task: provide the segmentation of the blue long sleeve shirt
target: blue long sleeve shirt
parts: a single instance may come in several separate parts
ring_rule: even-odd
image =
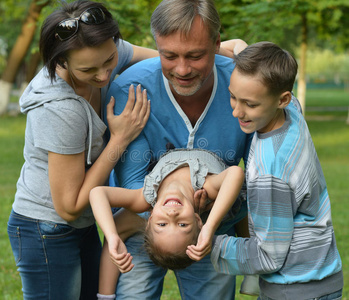
[[[217,236],[211,255],[211,260],[216,270],[220,272],[234,275],[241,274],[260,274],[260,288],[264,294],[273,299],[310,299],[338,291],[343,287],[343,279],[341,269],[341,260],[336,245],[331,216],[330,201],[324,176],[306,123],[298,107],[298,101],[294,98],[286,109],[286,121],[281,128],[264,134],[256,133],[252,142],[246,170],[247,196],[250,238],[239,238],[226,236]]]
[[[127,69],[113,82],[109,90],[107,100],[112,96],[116,98],[115,114],[120,114],[124,109],[128,96],[129,86],[141,84],[142,88],[147,89],[148,97],[151,101],[151,115],[143,131],[136,140],[131,143],[115,169],[118,184],[124,187],[134,189],[142,187],[149,163],[153,160],[157,160],[166,150],[166,144],[171,143],[177,148],[199,148],[209,150],[215,153],[224,160],[227,165],[238,165],[242,157],[247,162],[248,153],[251,137],[242,132],[236,118],[232,117],[232,109],[230,105],[230,95],[228,89],[231,74],[234,67],[233,60],[216,54],[214,69],[214,86],[208,104],[193,128],[188,118],[176,101],[170,89],[168,81],[163,75],[159,57],[143,61]]]

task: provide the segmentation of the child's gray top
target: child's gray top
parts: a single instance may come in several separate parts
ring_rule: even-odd
[[[208,174],[217,174],[223,171],[227,167],[223,160],[215,154],[203,149],[176,149],[168,152],[161,156],[158,162],[150,173],[145,177],[143,194],[147,202],[148,202],[153,208],[157,201],[157,192],[161,183],[164,179],[167,176],[175,170],[182,167],[189,166],[190,170],[191,181],[194,191],[202,188]]]

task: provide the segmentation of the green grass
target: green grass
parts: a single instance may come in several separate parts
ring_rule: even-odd
[[[7,234],[7,222],[16,189],[16,183],[20,173],[20,169],[23,163],[23,155],[25,119],[24,115],[14,118],[4,117],[0,118],[0,201],[1,205],[0,214],[0,285],[0,292],[2,299],[11,300],[22,299],[21,286],[19,276],[17,273],[12,252],[10,246]]]
[[[307,89],[306,94],[306,106],[310,108],[318,106],[323,107],[338,107],[349,106],[349,91],[342,89]]]
[[[349,228],[348,223],[349,203],[348,199],[349,189],[348,179],[349,175],[349,127],[345,123],[347,113],[341,113],[340,117],[332,112],[318,114],[317,120],[313,118],[314,114],[307,118],[310,131],[321,162],[328,186],[332,207],[332,214],[338,248],[343,262],[344,284],[343,300],[349,300],[349,249],[347,245],[349,238]],[[22,299],[20,278],[17,272],[7,235],[7,222],[16,189],[16,184],[23,161],[22,155],[24,142],[25,116],[21,115],[17,117],[0,116],[0,201],[1,205],[0,214],[0,294],[4,300],[13,300]],[[339,106],[348,106],[349,93],[328,91],[309,91],[307,93],[307,106],[334,106],[332,102]],[[161,300],[176,300],[180,298],[174,274],[170,271],[165,279],[164,290]],[[251,300],[256,298],[237,294],[236,300]],[[238,275],[237,291],[243,278]],[[331,105],[327,104],[331,100]]]

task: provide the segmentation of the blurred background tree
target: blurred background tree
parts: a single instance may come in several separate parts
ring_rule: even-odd
[[[29,82],[34,75],[36,71],[40,58],[37,51],[29,51],[30,47],[35,36],[36,35],[38,22],[42,9],[50,3],[50,0],[33,0],[29,3],[21,2],[16,4],[8,0],[4,0],[1,4],[0,11],[4,16],[4,20],[0,20],[2,24],[4,24],[0,30],[2,43],[9,47],[11,49],[6,60],[8,60],[2,71],[0,83],[0,114],[6,111],[10,98],[11,89],[16,79],[18,72],[25,57],[29,55],[30,58],[26,65],[25,78],[22,82]],[[22,20],[23,16],[25,16],[21,26],[18,26],[18,21]],[[16,36],[16,40],[12,38]],[[20,29],[20,32],[15,32]]]
[[[348,19],[349,13],[349,2],[346,0],[257,0],[253,1],[249,0],[223,0],[221,1],[216,1],[221,17],[222,25],[222,34],[223,38],[236,35],[241,37],[250,44],[256,42],[266,40],[275,42],[295,55],[298,60],[299,64],[297,96],[305,112],[306,78],[307,56],[309,49],[317,49],[317,47],[331,50],[331,53],[342,53],[349,48],[349,23]],[[328,69],[332,66],[328,64]]]
[[[305,109],[306,82],[324,80],[343,85],[349,81],[348,55],[349,35],[349,2],[344,0],[214,0],[220,14],[222,23],[221,35],[223,40],[234,38],[242,38],[249,44],[264,40],[275,42],[295,55],[299,63],[299,72],[297,86],[297,96]],[[1,78],[10,84],[10,91],[13,86],[17,90],[21,90],[33,77],[39,65],[38,44],[39,29],[44,18],[60,4],[58,0],[1,0],[0,7],[0,72]],[[118,21],[124,39],[138,45],[155,48],[155,44],[150,32],[150,15],[161,0],[133,0],[121,1],[107,0],[101,1],[108,7]],[[10,63],[11,53],[24,30],[27,19],[32,20],[32,28],[36,26],[35,34],[31,40],[30,46],[23,57],[16,56],[17,62],[11,67]],[[36,10],[36,18],[30,18],[30,9],[34,3],[38,7],[42,6],[40,11]],[[0,90],[0,108],[6,94]],[[321,64],[321,78],[316,78],[315,70],[320,68]],[[21,50],[25,49],[24,44],[20,42]]]

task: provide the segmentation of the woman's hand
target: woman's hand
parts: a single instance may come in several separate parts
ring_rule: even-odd
[[[114,111],[115,100],[113,96],[107,106],[107,119],[111,136],[111,140],[116,137],[118,139],[122,138],[124,140],[128,143],[132,141],[138,136],[145,126],[148,120],[150,113],[150,102],[147,98],[147,94],[146,89],[142,91],[140,85],[137,86],[136,91],[136,101],[135,98],[134,85],[130,85],[129,92],[128,100],[125,107],[123,111],[120,115],[116,116],[114,115]]]
[[[131,271],[134,266],[134,264],[132,264],[132,258],[131,254],[127,252],[127,249],[125,245],[118,235],[113,235],[108,241],[108,245],[110,257],[114,264],[117,266],[121,273],[125,273]]]

